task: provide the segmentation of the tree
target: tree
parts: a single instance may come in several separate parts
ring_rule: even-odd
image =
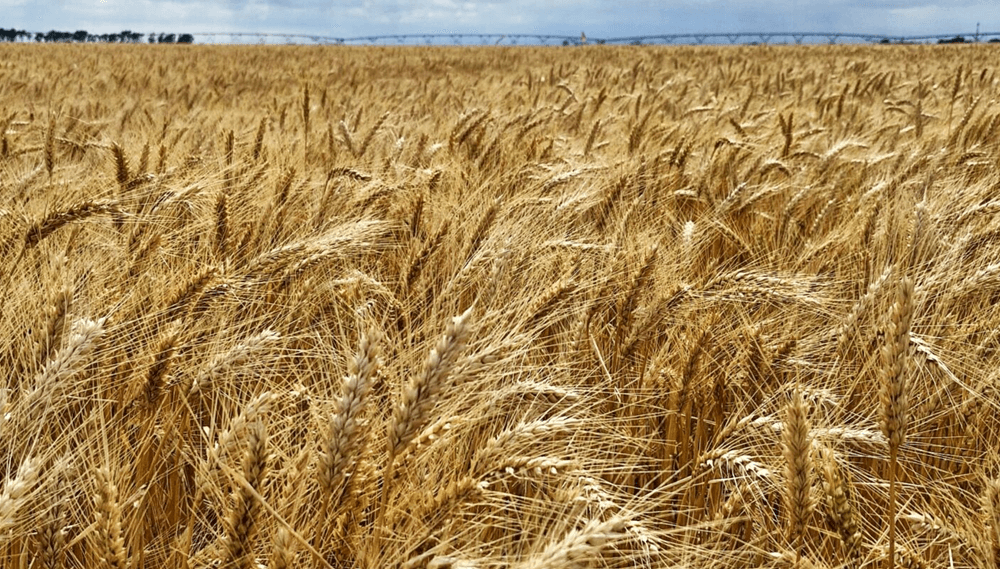
[[[193,35],[185,33],[180,35],[176,43],[192,44],[194,41]]]
[[[51,30],[44,35],[44,40],[47,42],[65,42],[72,41],[75,35],[68,32],[63,32]]]

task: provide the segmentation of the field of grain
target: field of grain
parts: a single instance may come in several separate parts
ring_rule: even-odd
[[[1000,562],[1000,218],[1000,114],[995,46],[428,48],[2,45],[0,54],[0,566],[37,568],[278,568],[865,567],[996,568]]]

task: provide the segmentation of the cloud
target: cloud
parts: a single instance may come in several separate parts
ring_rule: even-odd
[[[940,0],[753,0],[539,0],[219,0],[207,3],[200,0],[0,0],[1,26],[13,26],[34,31],[86,29],[97,34],[130,29],[142,31],[302,33],[340,37],[412,33],[509,33],[575,35],[585,30],[591,38],[674,33],[756,31],[832,31],[903,35],[937,33],[970,33],[978,20],[984,29],[1000,28],[1000,19],[994,5],[983,0],[957,0],[943,4]]]

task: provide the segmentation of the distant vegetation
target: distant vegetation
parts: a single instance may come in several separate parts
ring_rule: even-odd
[[[119,33],[103,34],[91,34],[84,30],[79,30],[74,32],[50,31],[46,33],[37,32],[33,34],[24,30],[0,28],[0,41],[12,42],[21,40],[28,41],[33,40],[39,42],[118,43],[141,43],[144,37],[142,33],[125,30]],[[148,43],[193,43],[194,39],[191,34],[158,34],[150,33],[147,39]]]
[[[978,43],[977,39],[972,40],[960,35],[954,36],[955,37],[938,39],[937,44],[955,44]],[[905,40],[894,41],[887,38],[880,41],[881,44],[890,44],[894,43],[901,44],[911,44],[916,42]],[[988,43],[1000,43],[1000,39],[996,38],[988,40]]]

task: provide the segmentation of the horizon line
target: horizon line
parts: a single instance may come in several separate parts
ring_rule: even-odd
[[[214,38],[219,36],[267,38],[271,37],[289,39],[296,38],[307,39],[315,43],[337,45],[389,41],[447,39],[454,41],[466,38],[483,40],[496,39],[496,45],[508,37],[515,40],[532,39],[545,43],[552,40],[561,41],[566,45],[641,43],[647,41],[659,41],[669,44],[679,40],[695,40],[696,44],[701,44],[710,39],[727,39],[733,45],[740,39],[755,38],[766,44],[775,38],[791,38],[799,45],[807,38],[826,38],[831,44],[841,38],[873,41],[906,42],[933,40],[962,39],[966,43],[976,43],[985,38],[1000,38],[1000,31],[988,32],[929,34],[909,35],[853,32],[793,31],[731,32],[688,32],[595,38],[588,38],[584,31],[579,35],[540,33],[437,32],[394,34],[370,34],[348,37],[292,32],[265,32],[220,31],[216,32],[185,32],[177,35],[203,36]],[[50,32],[73,33],[54,30],[47,32],[20,30],[10,29],[24,35],[29,42],[38,41],[31,38],[45,37]],[[117,35],[124,32],[138,33],[142,38],[168,34],[165,32],[135,32],[131,30],[123,30],[117,33],[87,34],[92,37]]]

